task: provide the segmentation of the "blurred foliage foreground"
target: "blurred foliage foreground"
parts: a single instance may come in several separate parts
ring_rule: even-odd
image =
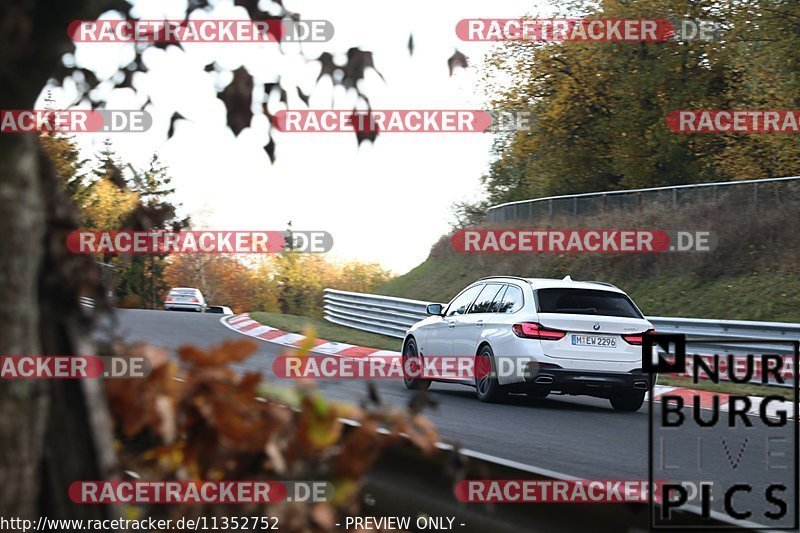
[[[277,516],[282,531],[333,531],[344,515],[360,513],[360,495],[366,473],[388,447],[407,440],[426,455],[435,452],[438,434],[431,422],[418,411],[421,404],[416,397],[407,411],[383,405],[370,385],[369,401],[360,407],[330,403],[308,381],[296,382],[297,404],[294,408],[265,397],[262,374],[252,372],[240,373],[231,366],[246,360],[256,350],[257,342],[236,339],[205,350],[186,346],[177,349],[180,363],[170,358],[167,349],[138,345],[136,353],[144,354],[152,363],[152,372],[145,378],[111,379],[104,382],[113,419],[121,470],[134,477],[152,481],[275,481],[308,480],[331,482],[335,490],[333,498],[323,503],[279,503],[230,505],[146,505],[124,508],[127,518],[177,519],[204,516]],[[313,331],[297,354],[304,357],[313,345]],[[341,418],[357,421],[358,425],[347,428]]]

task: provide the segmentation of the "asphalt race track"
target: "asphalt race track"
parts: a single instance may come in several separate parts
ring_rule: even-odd
[[[435,384],[430,389],[440,405],[426,414],[435,422],[444,441],[457,441],[465,448],[567,475],[588,479],[648,479],[648,404],[636,413],[614,412],[606,400],[583,397],[552,396],[545,400],[531,401],[521,395],[504,404],[487,404],[479,402],[471,388],[459,385]],[[738,507],[753,510],[751,520],[762,523],[761,514],[776,507],[764,501],[763,488],[771,481],[788,477],[791,471],[778,473],[767,468],[767,436],[782,436],[792,442],[794,425],[790,424],[778,430],[766,428],[757,417],[752,417],[753,427],[746,430],[747,442],[743,449],[742,430],[726,436],[727,427],[701,428],[690,425],[677,428],[674,439],[680,439],[680,446],[670,439],[665,464],[688,463],[697,460],[697,437],[711,443],[713,452],[703,454],[702,465],[708,472],[707,478],[725,486],[744,481],[754,486],[753,494],[738,494],[735,498]],[[118,324],[115,333],[128,341],[142,341],[172,349],[188,343],[202,348],[227,339],[240,339],[245,337],[220,323],[220,315],[142,310],[120,310],[115,313]],[[364,382],[353,379],[319,382],[319,388],[331,399],[358,403],[367,397]],[[276,356],[287,353],[288,348],[259,340],[259,349],[242,367],[261,371],[267,381],[276,382],[271,365]],[[399,380],[378,380],[378,389],[383,402],[405,405],[412,395]],[[790,483],[782,498],[789,502],[798,500]],[[721,413],[721,422],[727,421],[727,413]],[[715,499],[714,508],[721,508],[721,502]],[[683,479],[678,473],[671,479]],[[797,507],[789,504],[790,513]],[[690,418],[690,409],[684,412]]]

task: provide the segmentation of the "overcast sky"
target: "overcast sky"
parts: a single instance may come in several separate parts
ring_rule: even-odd
[[[449,229],[451,203],[480,195],[479,179],[490,161],[491,134],[450,133],[384,134],[358,147],[353,133],[274,133],[277,161],[272,165],[262,147],[268,140],[267,119],[260,115],[236,138],[225,125],[225,108],[215,92],[230,81],[230,73],[205,73],[202,67],[212,61],[229,70],[244,65],[259,83],[275,81],[278,73],[289,90],[289,109],[307,108],[291,88],[297,83],[311,94],[310,109],[352,109],[356,97],[324,80],[315,86],[319,63],[306,61],[289,46],[287,55],[279,54],[276,44],[195,44],[161,50],[150,46],[143,56],[146,72],[135,75],[133,90],[99,88],[109,110],[141,108],[149,96],[154,125],[147,133],[114,134],[110,139],[122,159],[144,168],[155,151],[170,168],[179,203],[198,225],[215,229],[282,230],[290,219],[297,230],[327,230],[335,237],[331,259],[376,261],[401,274],[425,260],[432,244]],[[475,69],[461,70],[449,78],[446,61],[458,47],[475,65],[489,49],[490,44],[462,42],[455,35],[455,24],[464,17],[511,18],[529,13],[545,14],[537,0],[505,0],[501,3],[475,0],[380,2],[371,1],[283,0],[286,7],[308,19],[331,20],[336,34],[330,43],[302,45],[306,56],[314,58],[327,49],[342,54],[354,46],[373,51],[375,62],[385,80],[369,72],[360,89],[369,96],[373,109],[485,109]],[[134,44],[82,43],[64,61],[89,69],[105,80],[134,57]],[[183,18],[187,2],[179,0],[134,0],[135,17],[147,19]],[[245,12],[228,0],[212,1],[211,19],[247,18]],[[66,107],[76,96],[70,83],[53,91],[57,107]],[[81,147],[96,152],[106,135],[79,134]],[[169,118],[176,109],[188,120],[177,123],[175,135],[166,141]],[[410,33],[414,36],[415,52],[410,57],[406,46]],[[272,113],[284,107],[275,98],[269,103]],[[261,1],[263,9],[274,9],[271,0]],[[120,18],[120,14],[106,13],[100,18]],[[43,108],[44,90],[36,107]]]

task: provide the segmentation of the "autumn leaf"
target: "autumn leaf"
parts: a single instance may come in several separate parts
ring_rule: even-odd
[[[463,68],[467,68],[468,64],[467,57],[462,53],[457,50],[455,52],[447,61],[449,71],[449,75],[452,76],[455,69],[459,67]]]
[[[438,432],[432,422],[426,417],[418,414],[407,420],[397,429],[406,435],[413,444],[427,454],[430,454],[436,451],[436,445],[438,441]]]
[[[295,88],[297,89],[298,96],[304,103],[307,107],[309,104],[309,96],[304,93],[303,92],[300,88],[300,87]]]
[[[315,328],[311,325],[304,327],[302,334],[305,336],[298,345],[298,356],[308,356],[311,350],[315,347],[316,333]]]
[[[220,98],[225,104],[227,111],[227,123],[235,135],[238,135],[244,128],[249,127],[253,114],[251,107],[254,84],[252,76],[247,71],[244,67],[240,67],[233,72],[233,81],[220,93]]]
[[[342,432],[342,423],[339,419],[338,412],[333,408],[318,394],[308,394],[303,398],[301,406],[301,413],[297,429],[297,437],[305,452],[309,452],[327,448],[337,442]]]
[[[213,366],[223,366],[233,362],[240,362],[244,360],[254,353],[257,349],[258,345],[255,341],[249,340],[226,340],[220,344],[204,350],[191,346],[183,346],[178,349],[178,356],[184,361],[192,365],[200,367]]]
[[[336,458],[336,472],[339,476],[359,479],[369,468],[377,458],[386,439],[378,433],[378,424],[374,419],[369,418],[362,421],[360,425],[350,430],[345,437],[342,447]]]

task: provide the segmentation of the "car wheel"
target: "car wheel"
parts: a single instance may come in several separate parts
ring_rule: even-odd
[[[643,404],[645,396],[645,391],[636,391],[634,392],[629,392],[613,395],[610,399],[610,403],[615,410],[629,412],[634,412],[639,410]]]
[[[431,381],[417,377],[421,373],[422,365],[421,359],[414,339],[412,338],[406,344],[403,350],[402,358],[403,372],[403,380],[407,389],[414,390],[426,390],[431,386]],[[416,375],[408,376],[407,370]]]
[[[507,398],[507,391],[500,386],[496,375],[496,366],[493,351],[489,345],[483,345],[475,359],[475,382],[476,392],[479,400],[483,402],[498,402]]]

